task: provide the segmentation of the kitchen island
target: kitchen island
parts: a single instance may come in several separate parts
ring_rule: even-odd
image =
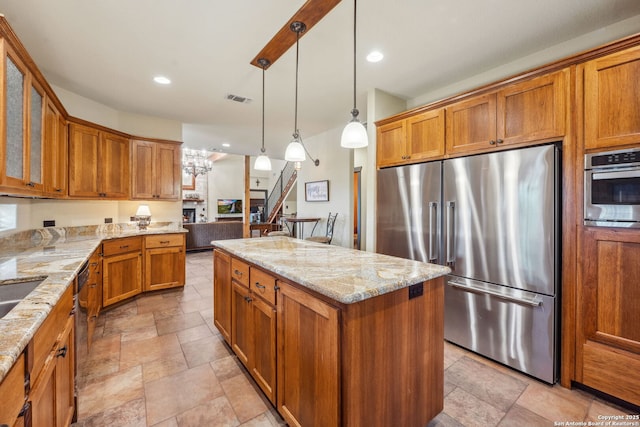
[[[386,426],[391,425],[424,426],[443,409],[443,278],[450,270],[446,267],[285,237],[214,241],[214,323],[249,372],[289,425],[316,426]]]

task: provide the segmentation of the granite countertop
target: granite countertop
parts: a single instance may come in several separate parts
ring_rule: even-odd
[[[145,231],[138,230],[133,226],[113,224],[106,226],[98,226],[63,228],[47,228],[22,232],[0,239],[0,284],[33,279],[45,279],[37,287],[5,316],[0,319],[0,383],[50,312],[73,281],[83,264],[104,240],[140,235],[178,233],[188,231],[172,223],[162,226],[151,226]]]
[[[241,239],[218,241],[213,241],[212,245],[293,281],[341,303],[350,304],[448,274],[451,269],[440,265],[430,264],[379,254],[312,242],[288,237],[270,237],[268,238]]]

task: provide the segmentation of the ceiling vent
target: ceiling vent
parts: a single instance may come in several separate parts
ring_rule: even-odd
[[[236,102],[248,104],[249,103],[253,100],[250,98],[245,97],[232,94],[227,94],[226,97],[227,100],[235,101]]]

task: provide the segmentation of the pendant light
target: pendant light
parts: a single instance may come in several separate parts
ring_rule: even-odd
[[[294,122],[294,127],[293,138],[287,147],[285,153],[285,160],[293,162],[302,162],[306,160],[306,155],[308,155],[317,167],[319,164],[319,160],[311,158],[303,143],[297,124],[298,85],[299,50],[299,42],[300,34],[306,30],[306,26],[303,22],[295,21],[290,25],[290,29],[296,33],[296,58],[295,99]]]
[[[264,140],[265,130],[264,132],[265,122],[265,70],[270,64],[269,60],[263,58],[259,58],[258,62],[262,69],[262,140],[261,153],[256,159],[254,165],[254,170],[271,171],[272,169],[271,162],[269,158],[265,153]]]
[[[358,119],[359,112],[356,106],[356,27],[357,5],[357,0],[354,0],[354,6],[353,41],[353,108],[351,112],[352,117],[350,122],[345,127],[342,133],[341,140],[341,146],[347,148],[360,148],[368,146],[368,138],[366,130],[364,126]]]

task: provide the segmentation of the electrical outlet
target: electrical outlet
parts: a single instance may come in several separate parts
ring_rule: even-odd
[[[55,220],[44,220],[43,222],[43,226],[46,227],[55,227]]]
[[[423,283],[420,283],[409,286],[409,299],[412,299],[423,295],[423,287],[424,287]]]
[[[105,224],[109,224],[113,222],[112,218],[105,218],[104,221]]]

